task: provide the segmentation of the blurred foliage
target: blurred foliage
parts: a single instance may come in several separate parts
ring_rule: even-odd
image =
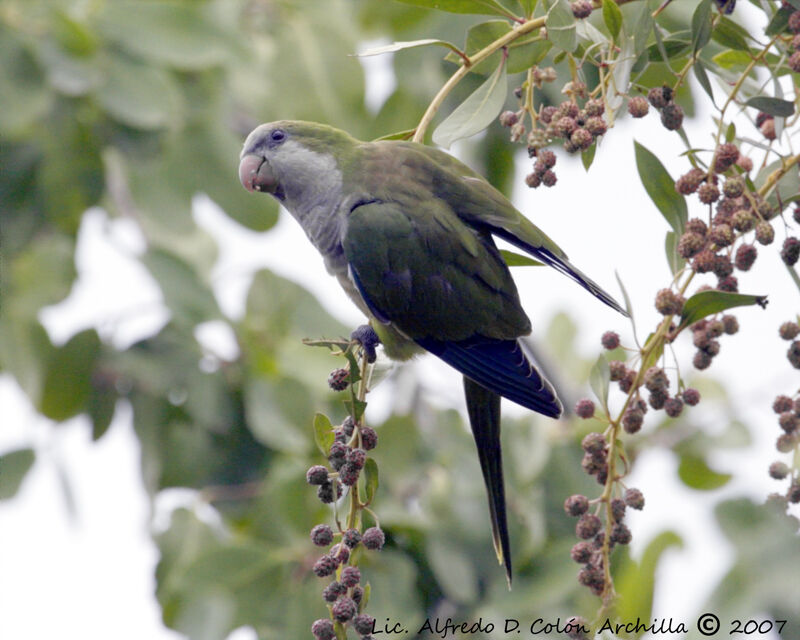
[[[326,122],[368,139],[413,127],[454,66],[426,49],[408,49],[391,62],[397,83],[375,114],[365,106],[364,73],[355,54],[365,41],[435,37],[461,44],[479,18],[468,12],[487,3],[452,0],[466,13],[449,14],[423,8],[432,3],[376,0],[212,0],[156,1],[0,0],[0,220],[2,235],[0,371],[12,375],[40,414],[57,422],[87,414],[95,440],[104,437],[118,403],[129,403],[142,451],[141,470],[151,500],[171,486],[195,489],[198,507],[211,505],[223,518],[214,525],[191,508],[175,509],[166,530],[158,534],[157,594],[166,624],[192,638],[221,639],[238,626],[252,626],[261,638],[308,637],[310,622],[324,613],[319,582],[310,571],[316,556],[307,531],[331,515],[305,483],[305,469],[319,461],[311,425],[316,410],[341,420],[345,410],[323,382],[332,365],[324,350],[301,347],[303,336],[346,336],[350,330],[334,319],[302,288],[266,270],[255,274],[241,318],[223,314],[209,280],[217,249],[192,217],[193,197],[203,192],[241,226],[263,232],[276,223],[277,206],[242,189],[235,176],[242,137],[257,123],[287,116]],[[511,535],[518,574],[511,594],[490,550],[484,490],[471,440],[459,413],[434,408],[417,392],[412,407],[395,411],[378,427],[381,487],[376,508],[389,537],[386,551],[359,563],[372,587],[370,612],[414,628],[431,616],[501,621],[535,611],[564,619],[577,612],[591,617],[597,603],[578,586],[569,554],[575,526],[561,508],[567,494],[591,491],[591,481],[580,469],[582,425],[553,424],[530,416],[505,421]],[[139,260],[160,287],[170,318],[157,332],[125,348],[115,348],[97,327],[87,327],[62,344],[54,344],[40,322],[41,310],[66,298],[75,282],[76,237],[85,211],[94,206],[135,224],[147,242]],[[777,618],[796,611],[795,569],[781,559],[797,550],[793,523],[741,499],[719,505],[716,516],[733,545],[736,559],[709,604],[734,615],[734,603]],[[747,444],[747,429],[731,416],[728,430],[711,438],[692,419],[668,421],[632,439],[632,464],[646,446],[669,446],[680,458],[680,478],[691,488],[709,490],[727,481],[705,462],[711,450]],[[622,616],[650,616],[658,560],[666,549],[682,543],[676,533],[664,532],[652,539],[637,562],[621,551],[616,555]],[[466,149],[473,164],[507,193],[512,183],[514,148],[496,126]],[[545,332],[549,349],[573,382],[586,385],[593,362],[575,351],[576,330],[567,316],[558,316]],[[235,335],[241,355],[228,362],[207,352],[196,339],[197,326],[212,319],[225,324]],[[13,498],[35,460],[34,449],[24,448],[0,455],[0,499]],[[680,35],[664,40],[678,64],[688,56],[688,9],[665,14],[664,25]],[[665,73],[656,42],[647,39],[637,82],[654,86]],[[476,73],[456,88],[446,105],[462,103],[485,79]],[[537,3],[506,1],[497,6],[532,9]],[[477,47],[481,33],[471,30],[465,48]],[[624,5],[621,16],[631,21],[634,8]],[[691,97],[681,88],[683,104],[691,112]],[[727,407],[723,392],[711,402]]]

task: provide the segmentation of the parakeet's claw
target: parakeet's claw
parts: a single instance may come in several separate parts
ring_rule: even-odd
[[[377,356],[376,351],[376,347],[380,344],[380,340],[377,334],[369,324],[358,326],[351,334],[351,339],[360,343],[367,357],[367,362],[371,363],[375,362]]]

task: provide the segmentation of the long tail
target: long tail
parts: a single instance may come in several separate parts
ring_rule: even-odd
[[[500,435],[500,404],[501,396],[464,376],[464,384],[466,403],[471,427],[476,444],[481,468],[487,490],[494,546],[499,563],[505,567],[509,590],[512,582],[512,569],[507,521]]]

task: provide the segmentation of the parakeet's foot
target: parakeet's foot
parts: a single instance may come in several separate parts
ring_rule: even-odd
[[[374,363],[376,359],[376,348],[380,343],[380,339],[374,330],[370,325],[366,324],[358,327],[351,334],[351,339],[359,342],[362,346],[366,354],[368,363]]]

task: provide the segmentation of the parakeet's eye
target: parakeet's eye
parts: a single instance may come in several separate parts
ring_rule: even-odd
[[[286,138],[286,134],[283,130],[275,129],[270,134],[270,141],[274,144],[280,143]]]

